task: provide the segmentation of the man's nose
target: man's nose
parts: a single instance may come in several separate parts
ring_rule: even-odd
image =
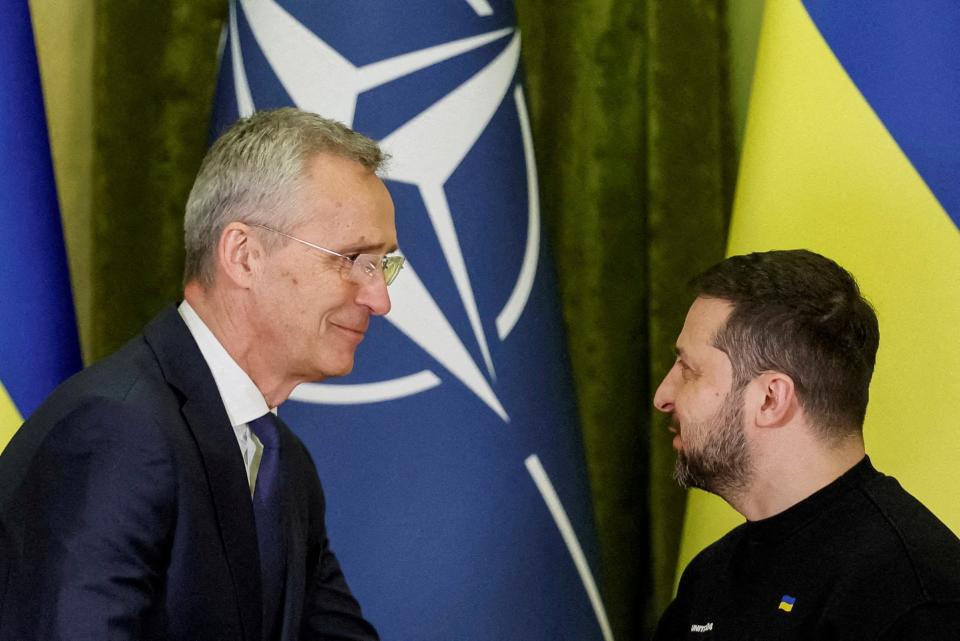
[[[657,388],[654,398],[654,405],[659,411],[666,412],[672,412],[674,407],[674,389],[673,376],[677,366],[675,364],[668,372]]]
[[[371,315],[380,316],[387,314],[391,308],[391,303],[388,288],[384,280],[381,275],[377,275],[360,286],[357,296],[357,303],[365,306],[370,309]]]

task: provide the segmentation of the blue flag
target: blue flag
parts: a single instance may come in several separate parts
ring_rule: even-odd
[[[311,450],[328,496],[327,522],[331,541],[365,613],[387,640],[612,639],[595,581],[597,553],[581,442],[553,270],[542,235],[533,147],[519,68],[520,38],[511,1],[465,0],[461,2],[282,2],[243,0],[231,3],[215,109],[214,132],[255,110],[291,105],[338,120],[379,141],[390,157],[385,178],[396,204],[399,244],[408,264],[391,289],[393,312],[371,326],[349,378],[300,386],[281,413]]]
[[[0,164],[4,168],[0,175],[0,269],[0,448],[4,447],[19,425],[62,380],[79,369],[81,364],[78,340],[47,134],[44,108],[28,4],[24,2],[5,3],[4,17],[0,22],[0,123]]]

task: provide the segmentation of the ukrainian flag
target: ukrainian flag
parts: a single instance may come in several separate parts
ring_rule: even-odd
[[[57,384],[81,366],[78,340],[47,135],[43,103],[29,10],[26,2],[7,3],[0,24],[0,122],[4,123],[0,130],[0,206],[0,450],[4,447],[21,423]]]
[[[958,498],[960,439],[960,232],[960,4],[954,0],[927,0],[921,2],[798,0],[769,0],[765,10],[728,249],[730,254],[785,248],[808,248],[835,259],[854,274],[879,315],[881,339],[865,428],[866,448],[877,468],[895,477],[954,531],[960,533],[960,502]],[[681,570],[697,552],[743,520],[718,498],[694,490],[689,497],[680,558]]]
[[[783,595],[779,604],[778,609],[782,610],[788,613],[792,611],[796,601],[796,598],[789,595]]]

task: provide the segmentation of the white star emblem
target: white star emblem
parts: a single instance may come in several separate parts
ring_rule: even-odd
[[[352,125],[359,94],[414,72],[471,51],[512,34],[506,47],[485,67],[379,142],[392,157],[389,179],[418,186],[483,360],[483,369],[473,358],[408,260],[403,276],[392,286],[394,306],[387,319],[466,386],[505,422],[510,418],[489,383],[497,377],[444,187],[445,183],[468,154],[511,89],[519,60],[520,36],[513,28],[502,29],[450,42],[357,67],[271,0],[240,0],[243,10],[257,43],[282,85],[297,106]],[[503,341],[509,334],[524,310],[532,288],[539,255],[540,227],[537,181],[528,117],[520,86],[513,91],[523,137],[528,183],[528,235],[522,266],[511,296],[496,319],[497,339]],[[428,369],[418,373],[386,381],[352,385],[303,384],[291,396],[300,401],[333,404],[377,402],[414,394],[439,385],[442,379]],[[255,107],[244,72],[235,5],[231,4],[229,28],[237,102],[241,116],[251,115]],[[490,10],[485,0],[467,0],[479,14]]]

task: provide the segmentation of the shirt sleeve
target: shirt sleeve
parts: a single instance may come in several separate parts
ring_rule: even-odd
[[[926,603],[912,609],[896,621],[880,636],[878,641],[956,641],[960,636],[960,601],[945,603]]]
[[[655,641],[671,641],[677,639],[682,638],[683,634],[682,621],[678,600],[674,599],[666,609],[658,622],[653,639]]]
[[[705,552],[701,552],[698,556],[694,558],[682,573],[676,596],[666,609],[657,624],[654,641],[674,641],[685,637],[689,629],[689,617],[692,586],[696,584],[699,579],[699,568],[704,562]]]

